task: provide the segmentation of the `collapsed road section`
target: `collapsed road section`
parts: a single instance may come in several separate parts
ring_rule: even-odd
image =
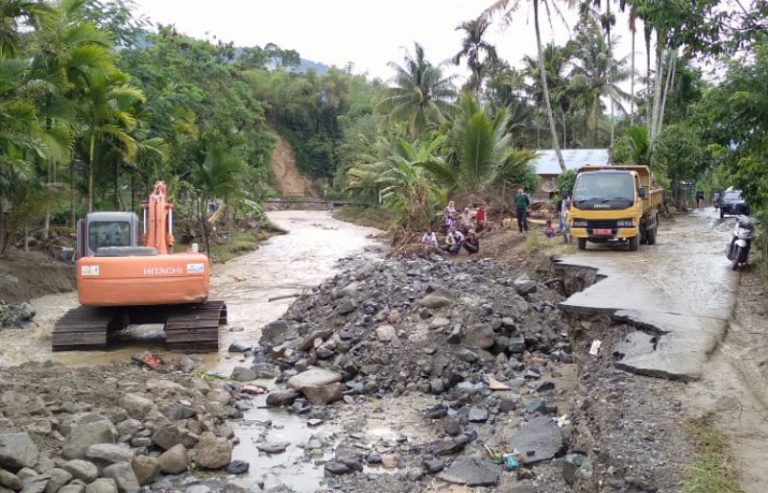
[[[605,248],[598,252],[592,251],[582,252],[559,262],[557,269],[564,275],[573,268],[581,273],[593,269],[592,279],[598,281],[574,293],[560,305],[565,312],[582,316],[604,314],[636,328],[612,348],[617,367],[637,374],[689,381],[701,378],[702,367],[724,336],[733,309],[738,278],[729,268],[721,250],[723,234],[716,219],[696,216],[678,218],[672,235],[665,235],[659,246],[634,253],[611,251]]]

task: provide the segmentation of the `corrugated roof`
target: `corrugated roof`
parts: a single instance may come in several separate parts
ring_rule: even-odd
[[[576,169],[582,166],[589,165],[605,165],[609,164],[609,153],[608,149],[565,149],[561,150],[567,169]],[[534,164],[536,168],[536,173],[540,175],[559,175],[561,170],[554,150],[537,150],[537,156],[534,160]]]

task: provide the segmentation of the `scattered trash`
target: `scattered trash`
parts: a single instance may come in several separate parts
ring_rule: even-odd
[[[243,393],[251,395],[258,395],[263,394],[267,392],[267,389],[263,387],[259,386],[249,385],[245,385],[242,389]]]
[[[507,385],[489,376],[488,378],[488,382],[490,390],[498,391],[502,391],[511,390],[511,388]]]
[[[503,460],[505,465],[508,470],[512,471],[516,471],[519,467],[519,463],[517,459],[514,454],[503,454]]]
[[[571,422],[567,417],[567,415],[563,415],[556,418],[554,418],[554,420],[557,424],[559,428],[562,428],[571,424]]]
[[[595,339],[592,343],[589,352],[590,355],[597,356],[602,343],[602,341]]]

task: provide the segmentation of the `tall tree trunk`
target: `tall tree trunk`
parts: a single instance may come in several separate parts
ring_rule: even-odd
[[[198,207],[199,215],[206,252],[206,254],[210,260],[210,256],[211,258],[207,226],[207,221],[206,212],[203,206],[203,201],[202,197],[198,199]],[[207,201],[204,202],[207,204]]]
[[[0,248],[5,244],[6,226],[5,222],[4,195],[3,179],[2,166],[0,166]]]
[[[630,92],[631,96],[630,107],[630,125],[634,127],[635,97],[635,74],[636,70],[635,61],[635,53],[636,49],[635,45],[636,39],[636,29],[634,13],[634,8],[630,13],[631,44],[631,73]]]
[[[649,122],[651,118],[651,104],[652,100],[651,95],[651,88],[652,84],[651,80],[651,40],[652,32],[650,26],[646,25],[644,29],[646,56],[646,82],[645,80],[646,88],[646,120]],[[649,135],[650,133],[650,126],[649,128]]]
[[[42,233],[43,240],[48,240],[49,236],[50,224],[50,215],[51,217],[50,208],[47,204],[46,206],[44,220],[43,231],[43,235]],[[52,168],[55,166],[52,161],[49,162],[47,176],[49,186],[54,180],[52,174]]]
[[[89,166],[88,189],[88,212],[93,212],[93,177],[94,167],[93,165],[95,149],[95,135],[92,130],[90,138],[89,159]]]
[[[70,219],[72,228],[76,228],[77,223],[76,218],[75,195],[75,189],[74,180],[75,182],[74,160],[70,160]]]
[[[677,56],[677,50],[668,50],[669,57],[666,82],[664,86],[664,90],[662,95],[659,114],[656,120],[656,136],[658,136],[661,132],[664,116],[667,97],[673,86],[676,74]]]
[[[610,27],[611,12],[610,8],[611,0],[606,1],[606,12],[607,18],[606,27],[606,31],[608,54],[608,65],[607,82],[609,90],[611,92],[612,84],[612,71],[613,65],[611,37],[611,25]],[[615,128],[614,121],[615,103],[613,94],[609,93],[610,101],[610,147],[612,148],[614,144]]]
[[[657,54],[656,59],[656,72],[654,82],[652,115],[650,132],[649,137],[650,148],[652,153],[656,138],[657,122],[660,115],[662,90],[663,88],[664,56],[666,52],[663,42],[664,37],[661,32],[657,32],[657,45],[656,50]]]
[[[539,66],[546,111],[552,138],[552,145],[563,173],[566,171],[566,166],[560,149],[558,136],[551,104],[549,91],[547,83],[546,70],[541,39],[539,20],[539,0],[533,0],[534,12],[534,20],[539,61]]]

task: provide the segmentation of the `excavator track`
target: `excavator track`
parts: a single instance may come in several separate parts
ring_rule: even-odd
[[[208,301],[203,303],[174,307],[169,312],[165,323],[166,345],[170,351],[195,352],[218,352],[219,326],[227,324],[227,311],[226,304],[221,301]]]
[[[97,350],[106,348],[108,344],[108,334],[110,329],[120,329],[116,325],[115,311],[111,309],[81,306],[67,312],[54,326],[52,338],[52,351],[75,350]]]
[[[162,306],[111,308],[98,308],[82,306],[69,311],[54,325],[52,347],[54,351],[75,350],[102,350],[108,347],[111,335],[130,324],[140,324],[163,323],[166,336],[166,345],[169,351],[198,352],[218,352],[219,325],[227,325],[227,307],[223,301],[208,301],[203,303]]]

